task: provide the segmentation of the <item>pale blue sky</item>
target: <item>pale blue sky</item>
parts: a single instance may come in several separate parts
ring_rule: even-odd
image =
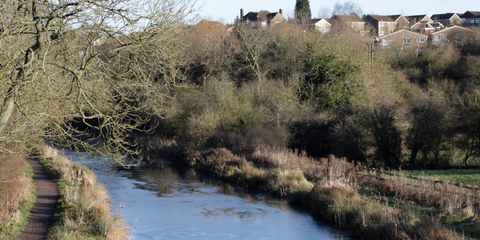
[[[468,10],[473,11],[480,11],[480,0],[438,0],[434,1],[416,0],[410,0],[396,1],[386,0],[382,1],[376,0],[354,0],[363,10],[366,15],[372,13],[382,15],[398,14],[411,15],[427,14],[430,16],[433,14],[450,12],[463,13]],[[239,0],[235,1],[221,0],[197,0],[204,3],[202,10],[197,12],[200,16],[214,20],[219,20],[225,23],[233,23],[234,19],[239,16],[240,8],[244,8],[245,14],[251,11],[267,10],[271,12],[276,12],[280,9],[283,9],[284,15],[288,17],[292,15],[296,0]],[[310,5],[313,17],[318,17],[321,6],[326,6],[332,9],[335,1],[328,1],[310,0]]]

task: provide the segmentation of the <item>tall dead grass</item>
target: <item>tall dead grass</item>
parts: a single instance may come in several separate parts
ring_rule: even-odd
[[[56,150],[47,146],[42,149],[41,154],[51,165],[51,169],[56,172],[57,178],[64,186],[60,193],[62,196],[62,206],[64,214],[61,218],[60,223],[54,224],[49,236],[54,239],[82,239],[88,236],[94,236],[101,239],[127,239],[129,231],[124,219],[120,216],[115,216],[111,211],[111,201],[105,188],[98,183],[92,171],[86,167],[73,163],[63,156],[59,155]]]
[[[292,201],[306,203],[311,210],[313,215],[323,217],[334,222],[338,228],[352,231],[353,235],[366,239],[461,239],[461,236],[435,219],[424,216],[408,209],[401,210],[377,199],[372,199],[358,193],[357,187],[366,185],[374,187],[383,192],[387,190],[391,192],[393,196],[401,197],[418,198],[425,202],[436,198],[430,189],[435,188],[439,190],[440,186],[431,186],[426,182],[417,184],[415,193],[409,188],[412,183],[403,174],[398,174],[395,179],[388,182],[384,180],[377,179],[377,173],[366,173],[343,158],[337,158],[332,155],[327,158],[317,159],[311,158],[298,151],[283,148],[260,145],[249,155],[235,155],[227,148],[212,148],[202,152],[195,150],[183,151],[188,158],[193,159],[196,170],[206,173],[215,177],[237,183],[249,188],[254,188],[280,196],[288,198]],[[457,197],[445,198],[442,204],[454,211],[458,210],[460,199],[466,199],[464,193],[456,192]],[[470,208],[463,206],[464,212],[471,208],[473,202],[470,200]],[[450,185],[445,185],[443,191],[454,191],[446,188]],[[364,177],[365,173],[373,177]],[[429,221],[433,224],[423,224]]]
[[[9,155],[5,154],[0,156],[0,239],[4,239],[13,238],[20,233],[27,222],[28,218],[28,213],[33,206],[36,198],[35,191],[35,187],[33,184],[33,171],[30,166],[25,161],[26,157],[22,154],[15,154]]]
[[[449,214],[461,212],[467,217],[480,217],[480,199],[477,195],[479,190],[476,186],[471,186],[467,188],[461,185],[455,185],[447,181],[439,182],[432,178],[427,178],[423,176],[417,179],[408,178],[400,171],[391,174],[386,172],[378,171],[359,171],[358,184],[374,188],[386,195],[393,196],[406,200],[410,200],[422,205],[431,205]]]
[[[355,235],[363,239],[464,239],[461,235],[441,224],[437,218],[426,216],[419,216],[407,210],[400,211],[400,210],[389,206],[387,202],[371,199],[361,195],[347,183],[337,181],[326,181],[318,183],[313,189],[310,194],[309,203],[309,207],[315,214],[334,221],[336,226],[341,229],[350,230]]]
[[[306,156],[306,154],[297,150],[293,150],[284,148],[276,147],[263,146],[256,148],[252,155],[253,161],[265,166],[280,168],[285,167],[302,170],[305,175],[309,178],[315,178],[333,180],[337,180],[341,179],[348,182],[354,176],[355,168],[353,164],[349,162],[344,158],[336,158],[335,156],[331,155],[327,158],[316,159]]]

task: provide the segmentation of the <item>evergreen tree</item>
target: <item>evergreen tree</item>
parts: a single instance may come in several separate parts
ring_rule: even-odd
[[[311,19],[311,12],[309,2],[308,0],[298,0],[296,1],[295,10],[295,18],[298,19]]]

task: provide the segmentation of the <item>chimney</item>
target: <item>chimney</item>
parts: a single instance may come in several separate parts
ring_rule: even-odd
[[[283,14],[283,13],[282,9],[279,9],[279,12],[282,16]]]
[[[243,19],[244,15],[244,10],[242,7],[240,10],[240,19]]]

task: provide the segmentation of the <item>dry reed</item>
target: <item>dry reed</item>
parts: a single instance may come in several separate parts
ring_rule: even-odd
[[[59,239],[84,238],[84,236],[91,235],[101,239],[127,239],[129,231],[124,220],[121,216],[114,216],[111,210],[111,200],[108,195],[107,190],[97,182],[92,171],[86,167],[73,163],[63,156],[59,155],[53,148],[47,146],[41,150],[42,156],[46,158],[52,166],[53,170],[57,172],[58,180],[65,183],[65,188],[61,191],[62,199],[62,206],[64,210],[64,214],[59,223],[55,224],[49,236],[54,239]]]
[[[25,155],[21,154],[13,154],[11,155],[5,154],[0,156],[0,239],[14,238],[26,224],[29,210],[35,201],[35,193],[32,176],[31,168],[25,161]],[[30,167],[29,171],[25,170]],[[27,201],[29,204],[24,205]]]

